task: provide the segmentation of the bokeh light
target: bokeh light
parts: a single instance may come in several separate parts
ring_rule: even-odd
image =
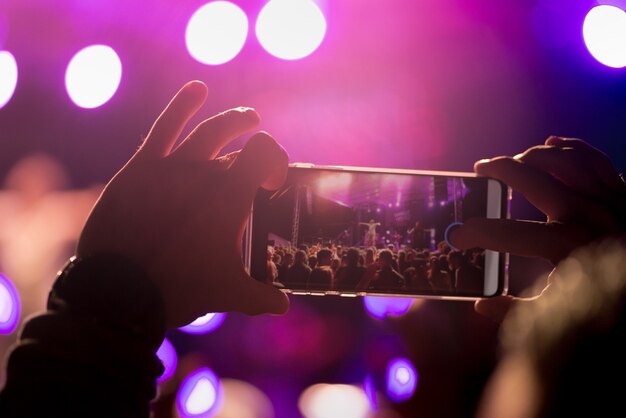
[[[295,60],[308,56],[318,48],[324,37],[326,30],[326,21],[323,14],[317,5],[312,0],[272,0],[264,6],[259,15],[256,24],[256,35],[263,48],[273,56],[287,60]]]
[[[607,5],[601,5],[595,7],[589,11],[585,18],[583,26],[583,37],[588,50],[594,58],[604,65],[615,68],[621,68],[626,67],[626,12],[618,7]]]
[[[195,12],[188,23],[186,31],[186,44],[191,57],[204,64],[215,65],[223,64],[233,59],[241,50],[246,40],[248,32],[248,21],[246,15],[238,6],[226,1],[216,1],[204,5]]]
[[[0,334],[9,334],[16,330],[20,317],[20,299],[16,288],[6,276],[0,273]]]
[[[0,273],[0,334],[10,334],[15,330],[19,321],[20,307],[20,302],[17,290],[7,277]]]
[[[191,323],[186,326],[179,328],[182,331],[191,334],[205,334],[213,331],[220,327],[224,321],[226,317],[226,313],[210,313],[198,318]]]
[[[0,108],[4,107],[11,99],[16,88],[18,79],[18,70],[17,63],[13,55],[8,51],[0,51]]]
[[[354,385],[336,384],[316,384],[306,389],[301,395],[298,404],[300,411],[305,418],[364,418],[370,415],[371,411],[367,397],[362,389]]]
[[[111,99],[118,89],[122,75],[122,64],[117,54],[111,47],[104,45],[92,45],[81,50],[72,58],[67,68],[65,76],[65,83],[67,92],[72,101],[78,106],[84,108],[95,108],[101,106]]]
[[[390,315],[398,316],[403,315],[409,310],[414,300],[413,298],[394,297],[364,296],[363,301],[364,305],[368,313],[372,316],[379,319],[383,319]]]
[[[363,385],[363,390],[368,400],[370,407],[374,411],[378,409],[378,405],[375,386],[373,378],[371,374],[368,374],[365,379]]]
[[[223,404],[217,416],[220,418],[275,418],[275,412],[272,403],[266,394],[258,388],[247,382],[234,379],[220,379],[223,395]]]
[[[418,375],[416,370],[411,361],[405,358],[395,358],[389,362],[386,372],[387,395],[393,402],[401,402],[407,400],[414,394],[418,381]]]
[[[170,378],[174,375],[176,369],[177,363],[177,354],[174,347],[170,341],[166,338],[165,338],[156,353],[158,357],[162,362],[165,369],[162,375],[158,378],[158,382],[164,381]]]
[[[208,368],[204,367],[196,370],[186,377],[182,383],[177,394],[176,400],[177,408],[179,415],[184,418],[190,417],[199,418],[206,418],[214,416],[221,408],[223,399],[223,394],[220,381],[213,371]]]

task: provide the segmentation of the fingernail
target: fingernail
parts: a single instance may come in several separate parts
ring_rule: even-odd
[[[255,120],[260,122],[261,119],[259,114],[254,108],[241,106],[235,109],[245,114],[248,117]]]
[[[552,145],[556,143],[561,142],[563,138],[558,136],[552,135],[548,137],[548,138],[546,141],[546,145]]]
[[[513,157],[513,158],[517,160],[523,159],[522,158],[524,154],[525,153],[519,153],[517,154]]]
[[[476,161],[473,168],[475,172],[479,172],[477,171],[483,166],[487,164],[492,160],[489,159],[483,159]]]

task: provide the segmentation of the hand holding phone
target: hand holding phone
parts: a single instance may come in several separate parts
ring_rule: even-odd
[[[498,157],[488,160],[481,160],[474,166],[477,173],[502,180],[518,191],[546,215],[546,222],[518,220],[500,220],[476,218],[451,233],[451,242],[462,249],[480,245],[497,251],[507,251],[518,255],[542,257],[556,265],[574,250],[593,241],[613,237],[621,237],[626,231],[626,185],[605,154],[581,140],[551,136],[543,145],[532,147],[514,157]],[[476,310],[500,322],[512,305],[519,302],[533,303],[536,298],[516,298],[509,295],[479,302]],[[552,274],[544,291],[550,288]]]

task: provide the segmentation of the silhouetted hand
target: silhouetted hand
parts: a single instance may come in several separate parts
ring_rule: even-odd
[[[207,98],[207,86],[195,80],[187,84],[179,91],[153,125],[142,147],[108,184],[93,210],[79,239],[77,257],[106,253],[125,256],[142,266],[161,291],[166,305],[167,327],[176,327],[185,325],[208,312],[237,311],[249,314],[270,313],[284,313],[288,308],[288,299],[281,291],[250,278],[243,268],[241,248],[242,235],[255,193],[259,187],[274,189],[282,184],[286,176],[288,156],[278,143],[266,133],[256,133],[241,151],[216,158],[221,149],[229,142],[258,125],[260,118],[253,109],[241,108],[228,110],[200,123],[176,149],[172,149],[183,128]]]
[[[608,157],[582,140],[561,138],[552,136],[541,146],[535,146],[514,157],[500,157],[478,161],[474,167],[476,174],[499,179],[524,195],[527,199],[547,216],[545,223],[519,220],[471,219],[450,233],[451,244],[461,249],[479,247],[526,256],[538,256],[549,260],[555,265],[570,254],[574,249],[596,240],[611,236],[619,236],[626,232],[626,185],[615,170]],[[480,300],[476,303],[476,310],[497,321],[501,320],[512,305],[521,301],[532,302],[536,298],[524,299],[506,296]],[[549,290],[552,278],[551,274],[544,292]]]

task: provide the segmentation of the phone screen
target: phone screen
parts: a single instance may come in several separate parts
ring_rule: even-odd
[[[462,251],[451,248],[446,242],[446,231],[458,223],[473,217],[501,218],[507,214],[507,187],[495,180],[459,173],[438,174],[408,171],[383,172],[354,168],[316,168],[290,167],[285,185],[276,191],[259,190],[255,200],[246,240],[247,264],[252,277],[294,293],[359,295],[364,294],[431,296],[436,297],[484,297],[500,294],[504,291],[505,255],[478,248]]]

